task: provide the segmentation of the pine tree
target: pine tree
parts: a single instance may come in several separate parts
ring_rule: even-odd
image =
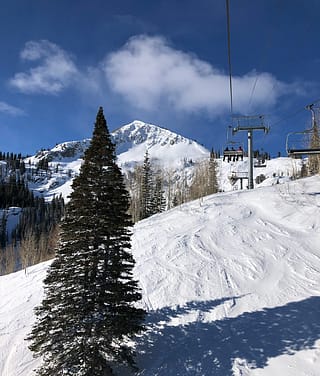
[[[36,311],[37,321],[29,337],[32,342],[29,348],[39,356],[43,356],[43,364],[36,374],[42,376],[88,376],[113,375],[113,363],[124,363],[134,367],[134,349],[128,345],[134,335],[143,330],[144,310],[133,306],[142,297],[132,274],[134,260],[130,252],[130,230],[131,222],[128,214],[129,198],[124,186],[122,174],[116,163],[115,147],[112,143],[101,106],[97,116],[91,144],[85,153],[84,160],[79,176],[74,179],[70,201],[66,209],[65,217],[61,224],[60,244],[45,280],[45,297]]]
[[[163,181],[159,171],[155,179],[153,195],[152,200],[152,208],[153,214],[163,212],[165,209],[166,204],[164,194],[163,185]]]
[[[147,150],[144,157],[143,171],[142,178],[141,203],[140,206],[140,219],[143,219],[148,217],[155,213],[153,213],[152,194],[153,186],[152,177],[153,179],[152,173],[151,164],[148,152]]]
[[[212,148],[210,154],[208,170],[208,189],[206,193],[209,195],[209,194],[213,194],[218,192],[218,188],[217,171],[217,164],[215,158],[215,153]]]

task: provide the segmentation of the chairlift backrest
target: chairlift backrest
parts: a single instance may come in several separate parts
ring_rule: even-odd
[[[309,147],[306,145],[310,144],[310,137],[312,133],[313,129],[306,129],[308,130],[297,132],[292,132],[287,135],[286,142],[286,149],[288,156],[293,157],[297,156],[310,155],[320,154],[320,146],[318,147]]]
[[[224,154],[233,156],[234,155],[239,155],[243,154],[243,144],[239,142],[231,141],[229,141],[226,145],[226,146],[224,150]]]
[[[230,149],[225,149],[223,155],[226,156],[243,156],[244,153],[242,149],[234,150],[235,149],[228,150]]]
[[[236,148],[232,146],[230,150],[228,146],[224,149],[223,156],[223,160],[227,159],[228,162],[233,161],[238,161],[239,159],[243,160],[244,153],[243,149],[241,145],[240,145]]]

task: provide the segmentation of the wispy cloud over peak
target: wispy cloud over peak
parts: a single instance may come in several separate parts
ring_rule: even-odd
[[[26,72],[18,72],[10,81],[11,86],[26,94],[34,93],[57,94],[67,87],[78,73],[77,67],[76,67],[70,54],[65,51],[55,44],[46,40],[42,40],[38,41],[30,41],[26,43],[24,49],[21,51],[20,56],[23,60],[33,61],[39,64],[35,67],[31,68]]]
[[[1,101],[0,102],[0,113],[3,113],[14,116],[20,116],[25,115],[25,112],[21,109],[17,107],[11,105],[5,102]]]
[[[62,51],[62,49],[55,44],[47,40],[41,40],[39,41],[30,41],[26,42],[24,49],[21,51],[20,55],[21,59],[33,61],[36,60],[53,55],[60,55]]]

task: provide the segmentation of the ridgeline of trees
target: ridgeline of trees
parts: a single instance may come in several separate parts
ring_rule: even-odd
[[[0,209],[4,209],[15,206],[23,208],[34,205],[35,199],[33,193],[28,189],[28,185],[18,176],[18,180],[15,175],[10,175],[7,181],[0,181]]]
[[[62,197],[54,197],[51,202],[45,202],[44,198],[36,196],[28,187],[28,177],[30,173],[23,162],[21,154],[5,153],[0,152],[0,161],[4,161],[5,163],[0,164],[0,208],[1,212],[0,227],[0,275],[10,273],[53,257],[55,244],[57,239],[58,225],[64,213],[64,201]],[[16,227],[10,230],[8,228],[8,216],[12,211],[11,207],[21,208],[21,211],[15,211],[18,218]]]
[[[4,161],[6,162],[5,166],[6,170],[6,172],[10,170],[19,170],[22,175],[25,171],[25,164],[23,160],[25,157],[22,156],[21,153],[17,154],[11,152],[10,154],[9,152],[5,153],[0,151],[0,161]],[[1,169],[0,172],[2,171]]]

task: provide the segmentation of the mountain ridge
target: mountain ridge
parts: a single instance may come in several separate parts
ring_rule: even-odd
[[[110,133],[112,140],[116,146],[117,162],[123,173],[126,175],[133,171],[137,165],[142,165],[147,150],[152,164],[156,169],[163,169],[170,170],[174,176],[173,180],[179,180],[180,176],[187,174],[189,181],[192,177],[193,163],[205,159],[209,157],[209,151],[196,142],[161,127],[139,121],[134,121],[125,125]],[[37,183],[29,185],[32,190],[46,196],[49,200],[56,195],[62,194],[64,198],[67,198],[71,191],[71,186],[72,180],[79,172],[84,153],[90,143],[91,139],[86,139],[78,141],[68,141],[55,145],[52,149],[46,150],[41,150],[34,155],[25,159],[25,163],[30,165],[37,166],[42,160],[47,160],[51,171],[50,176],[37,177]]]
[[[116,153],[118,156],[129,151],[129,150],[142,144],[146,152],[148,150],[152,157],[152,150],[156,147],[167,147],[166,152],[170,151],[169,146],[173,146],[181,143],[197,150],[200,156],[210,153],[206,148],[194,141],[169,130],[165,128],[138,120],[132,122],[124,125],[111,132],[110,131],[111,138],[116,147]],[[26,158],[29,161],[31,157],[39,160],[47,157],[50,162],[56,159],[71,158],[82,158],[84,152],[89,145],[91,138],[73,141],[66,141],[58,144],[51,149],[41,150],[33,156]],[[182,155],[181,158],[187,157],[187,155]],[[196,156],[193,150],[192,154]],[[187,148],[184,152],[188,152]]]

